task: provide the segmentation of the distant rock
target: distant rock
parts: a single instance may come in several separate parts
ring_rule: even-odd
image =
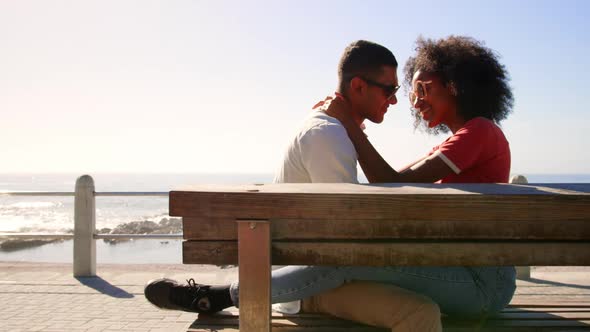
[[[62,239],[10,239],[10,238],[0,243],[0,251],[12,252],[24,249],[32,248],[41,246],[47,244],[57,242],[62,242]]]
[[[101,234],[109,234],[113,231],[112,230],[111,228],[102,228],[96,231],[98,232],[96,233]]]
[[[149,220],[141,221],[134,221],[118,225],[114,229],[108,228],[102,228],[97,230],[97,234],[182,234],[182,222],[180,218],[162,218],[158,223]],[[37,247],[51,243],[65,241],[58,238],[53,239],[44,237],[24,239],[8,237],[4,240],[0,238],[0,251],[11,252],[29,248]],[[130,241],[130,239],[103,239],[104,243],[115,244],[122,242]],[[73,229],[64,230],[65,233],[73,234]],[[22,232],[27,232],[25,228]]]
[[[149,220],[141,221],[135,221],[118,225],[107,233],[108,228],[101,229],[105,233],[99,232],[101,234],[182,234],[182,222],[180,218],[162,218],[158,223]],[[115,244],[122,242],[128,241],[131,239],[103,239],[106,243]]]

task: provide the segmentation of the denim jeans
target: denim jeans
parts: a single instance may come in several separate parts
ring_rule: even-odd
[[[272,303],[288,302],[307,298],[340,286],[348,281],[368,281],[388,283],[404,288],[429,297],[440,306],[441,311],[445,314],[456,316],[478,316],[494,314],[501,310],[510,302],[516,288],[516,272],[514,267],[369,267],[347,266],[338,267],[328,266],[287,266],[271,272],[271,299]],[[230,294],[235,305],[239,306],[239,285],[236,281],[230,287]]]

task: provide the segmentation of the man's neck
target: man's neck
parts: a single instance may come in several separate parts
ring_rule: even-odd
[[[363,123],[365,119],[364,117],[360,115],[361,113],[352,104],[350,100],[346,93],[342,92],[339,88],[336,92],[336,95],[346,100],[350,103],[351,103],[351,115],[355,123],[359,126]]]
[[[356,124],[360,126],[364,121],[365,119],[356,112],[353,111],[352,114],[353,120],[354,120]]]

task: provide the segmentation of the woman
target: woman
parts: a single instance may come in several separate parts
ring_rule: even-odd
[[[330,98],[319,106],[343,123],[357,151],[360,163],[370,182],[507,182],[510,168],[510,154],[508,144],[496,123],[505,118],[512,108],[512,97],[506,71],[492,51],[473,39],[464,37],[451,37],[440,40],[419,39],[416,56],[409,59],[405,69],[407,85],[411,86],[410,97],[418,125],[425,123],[429,132],[450,131],[454,134],[426,156],[399,173],[390,167],[373,147],[357,124],[347,114],[348,105],[344,98]],[[426,296],[438,304],[442,312],[449,315],[480,316],[498,312],[510,302],[515,289],[515,271],[513,267],[486,267],[476,268],[454,267],[369,267],[289,266],[272,272],[272,303],[292,301],[337,291],[338,287],[347,292],[371,292],[371,286],[359,285],[358,281],[385,283]],[[153,289],[162,288],[162,297],[175,299],[159,307],[211,313],[239,303],[239,285],[213,287],[189,282],[189,287],[167,280],[147,285]],[[342,295],[342,300],[334,301],[322,310],[335,313],[339,306],[349,306],[357,299]],[[343,284],[357,280],[350,286]],[[153,304],[159,301],[148,298]],[[339,295],[333,292],[333,299]]]

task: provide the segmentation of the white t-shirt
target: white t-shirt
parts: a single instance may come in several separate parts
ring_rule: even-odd
[[[277,172],[273,182],[278,183],[358,183],[357,174],[357,153],[344,128],[338,120],[320,111],[311,111],[296,135],[289,143],[286,149],[283,160]],[[300,312],[301,301],[290,302],[273,304],[272,308],[276,311],[289,314],[294,314]]]
[[[289,143],[284,154],[283,160],[276,174],[273,182],[278,183],[358,183],[357,174],[357,156],[356,151],[347,134],[345,129],[339,121],[321,111],[312,111],[305,120],[298,132]]]

